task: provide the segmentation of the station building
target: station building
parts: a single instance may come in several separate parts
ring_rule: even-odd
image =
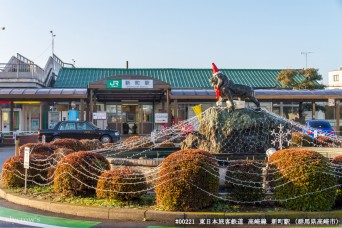
[[[123,126],[126,122],[129,126],[137,125],[137,134],[150,134],[152,130],[164,127],[195,116],[192,107],[201,103],[202,111],[216,104],[215,93],[208,80],[212,75],[212,68],[202,69],[155,68],[128,68],[128,63],[126,68],[76,68],[71,64],[65,63],[56,56],[50,57],[45,67],[41,68],[31,61],[19,54],[15,57],[12,57],[8,63],[0,64],[0,90],[1,132],[34,132],[40,129],[53,127],[57,121],[72,119],[87,120],[91,121],[101,128],[117,129],[123,134]],[[220,71],[236,83],[248,85],[254,88],[257,99],[261,102],[261,107],[292,120],[299,119],[299,107],[304,107],[305,119],[329,119],[339,132],[340,128],[340,101],[342,97],[342,90],[292,90],[282,89],[276,78],[282,69],[220,69]],[[246,103],[247,107],[254,107],[253,103]]]

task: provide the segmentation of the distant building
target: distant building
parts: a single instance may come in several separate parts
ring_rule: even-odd
[[[328,89],[342,89],[342,66],[340,66],[339,69],[332,71],[331,70],[328,74]]]

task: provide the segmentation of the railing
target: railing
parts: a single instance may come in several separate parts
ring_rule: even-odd
[[[6,137],[22,136],[31,135],[38,135],[38,131],[22,131],[16,130],[18,131],[5,131],[1,132],[0,130],[0,134],[1,134]]]
[[[19,63],[15,64],[5,63],[0,63],[0,79],[6,79],[19,81],[22,80],[36,80],[37,82],[42,84],[44,81],[44,70],[37,65],[35,64],[31,64]]]

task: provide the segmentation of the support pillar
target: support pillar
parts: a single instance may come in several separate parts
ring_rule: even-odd
[[[89,110],[89,121],[91,121],[92,123],[93,117],[92,119],[93,113],[93,91],[94,90],[90,89],[90,95]]]
[[[80,121],[84,121],[84,99],[82,99],[84,98],[80,99]]]
[[[337,99],[335,102],[335,113],[336,123],[335,130],[338,136],[339,134],[340,136],[340,100]]]
[[[178,124],[178,100],[176,100],[178,99],[174,100],[174,118],[175,124]]]
[[[39,125],[39,129],[43,129],[43,115],[44,117],[43,113],[45,104],[46,103],[42,102],[40,104],[40,118]]]
[[[14,104],[12,100],[10,102],[10,116],[9,114],[10,118],[10,129],[8,129],[12,132],[14,129]]]
[[[316,119],[315,112],[316,114],[316,106],[314,100],[312,103],[312,119]]]
[[[168,116],[168,127],[172,126],[171,125],[171,113],[170,98],[170,91],[168,88],[166,91],[166,109]]]

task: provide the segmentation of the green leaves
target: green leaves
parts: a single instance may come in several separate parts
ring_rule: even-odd
[[[281,83],[283,87],[285,87],[295,89],[307,89],[311,90],[316,89],[323,89],[324,85],[320,84],[318,81],[322,80],[322,76],[319,74],[317,69],[312,68],[308,68],[308,69],[297,70],[291,69],[284,70],[279,73],[276,79]]]

